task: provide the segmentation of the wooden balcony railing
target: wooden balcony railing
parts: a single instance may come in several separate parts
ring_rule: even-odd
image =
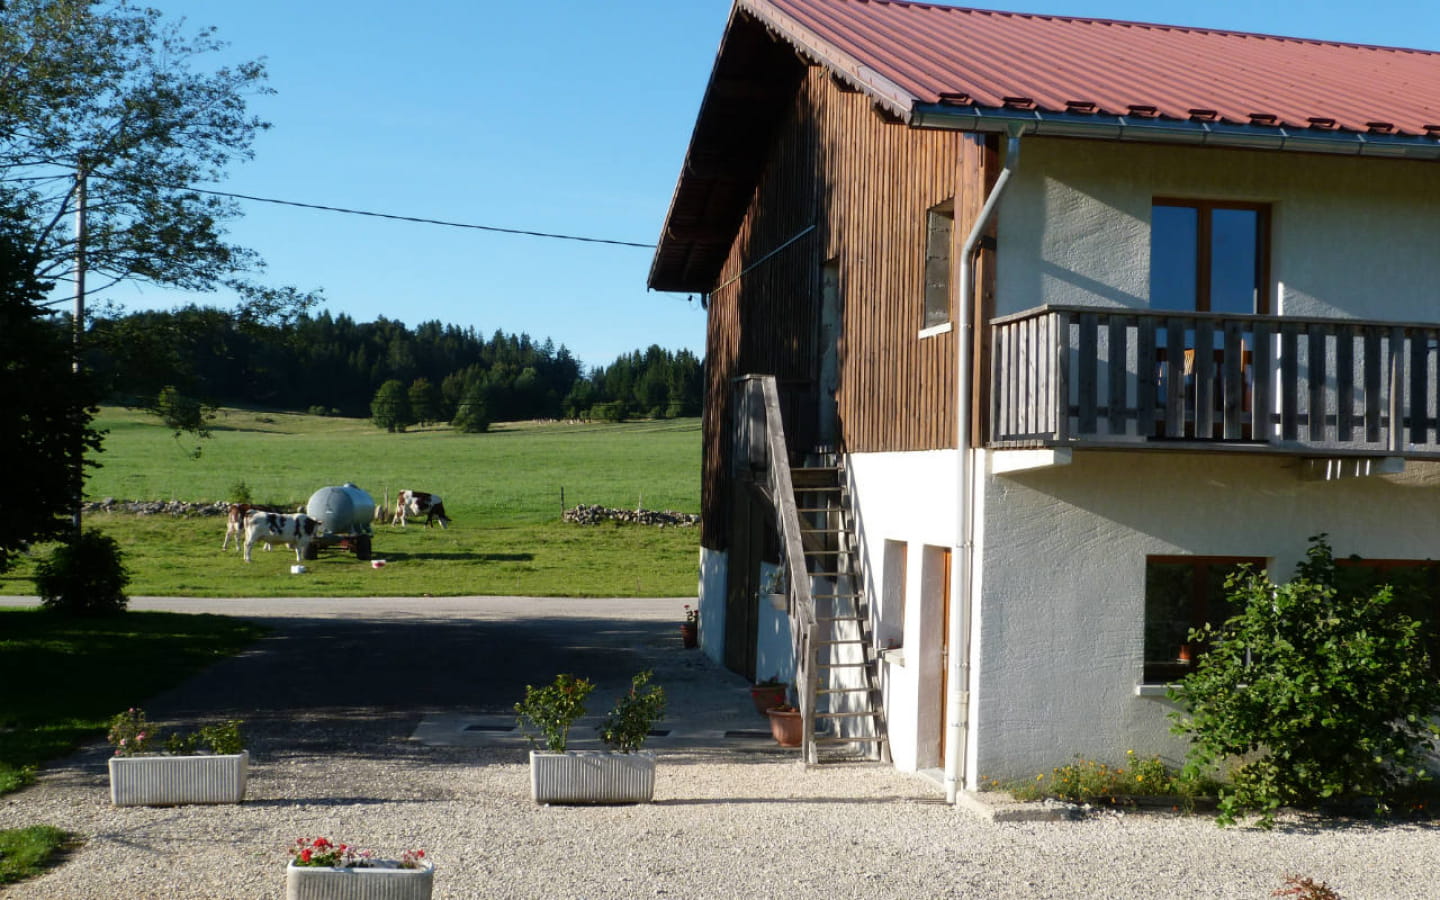
[[[993,320],[989,442],[991,447],[1047,447],[1067,445],[1131,445],[1160,442],[1289,451],[1418,456],[1440,454],[1440,325],[1079,307],[1044,307]]]

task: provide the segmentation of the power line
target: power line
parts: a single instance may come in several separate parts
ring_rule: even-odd
[[[654,249],[656,245],[610,239],[466,223],[354,209],[219,191],[186,186],[180,189],[222,197],[354,215],[499,233],[648,249]]]

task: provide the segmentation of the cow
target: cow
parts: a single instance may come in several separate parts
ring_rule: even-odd
[[[294,548],[298,562],[304,559],[309,546],[321,530],[319,521],[304,514],[286,514],[267,512],[251,511],[245,518],[244,560],[251,563],[251,550],[255,543],[286,543]]]
[[[450,520],[445,511],[442,499],[439,495],[425,492],[409,490],[401,490],[397,497],[397,502],[391,524],[405,526],[407,516],[426,516],[425,524],[427,528],[437,521],[442,529],[446,528]]]
[[[245,519],[251,511],[272,512],[281,512],[279,507],[265,505],[242,503],[233,503],[228,507],[226,531],[222,543],[222,550],[226,550],[233,535],[237,551],[241,549],[241,537],[245,524]],[[266,549],[270,549],[268,542]]]

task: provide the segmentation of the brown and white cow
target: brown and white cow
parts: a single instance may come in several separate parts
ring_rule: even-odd
[[[244,560],[251,562],[251,550],[255,543],[286,543],[294,548],[298,562],[303,560],[310,544],[320,531],[320,522],[304,514],[284,514],[267,512],[251,511],[245,518]]]
[[[427,527],[438,521],[442,529],[446,528],[450,520],[444,509],[442,498],[438,494],[409,490],[401,490],[398,495],[395,511],[391,524],[405,526],[407,516],[426,517],[425,523]]]
[[[237,551],[241,549],[241,536],[244,529],[244,522],[246,517],[251,511],[272,512],[281,512],[279,507],[265,505],[242,503],[232,503],[227,510],[227,522],[225,534],[222,543],[222,550],[226,550],[233,536]]]

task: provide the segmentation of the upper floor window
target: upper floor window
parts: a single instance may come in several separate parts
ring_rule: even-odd
[[[1158,198],[1153,201],[1151,221],[1150,298],[1152,309],[1248,314],[1269,314],[1268,279],[1269,205],[1251,203]]]
[[[954,223],[953,201],[947,201],[928,210],[927,214],[926,245],[924,272],[924,313],[923,328],[927,329],[946,324],[950,321],[951,287],[951,253]]]

